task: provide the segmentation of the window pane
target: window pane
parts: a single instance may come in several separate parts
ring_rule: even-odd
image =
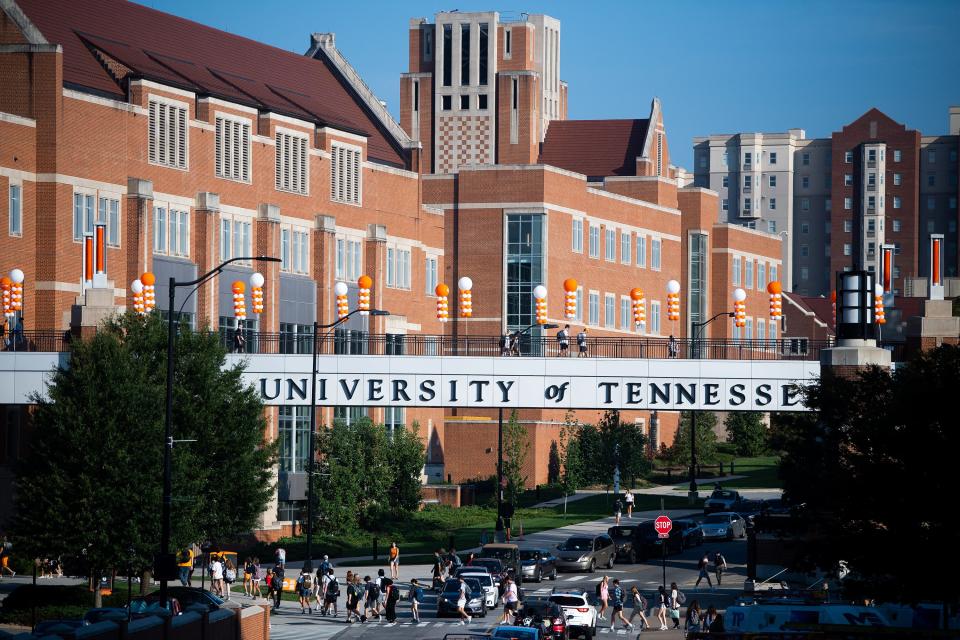
[[[108,243],[113,246],[119,246],[120,242],[120,229],[119,206],[119,200],[110,200],[109,203],[108,228]]]

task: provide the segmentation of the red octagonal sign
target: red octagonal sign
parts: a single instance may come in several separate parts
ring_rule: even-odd
[[[657,531],[660,538],[668,538],[672,528],[672,521],[667,515],[661,515],[655,519],[655,530]]]

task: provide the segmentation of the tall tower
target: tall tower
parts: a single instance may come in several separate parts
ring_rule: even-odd
[[[480,164],[535,164],[549,121],[567,118],[567,86],[560,79],[560,22],[551,16],[522,14],[518,20],[503,19],[498,12],[463,13],[454,11],[437,13],[433,25],[421,17],[410,21],[409,71],[401,75],[401,124],[408,134],[423,145],[422,173],[454,173],[461,166]]]

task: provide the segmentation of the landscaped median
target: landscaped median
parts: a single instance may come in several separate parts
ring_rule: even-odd
[[[489,542],[493,541],[496,507],[467,506],[457,508],[433,505],[410,515],[404,520],[395,520],[381,523],[379,530],[358,532],[333,536],[320,530],[314,532],[313,553],[315,558],[325,554],[333,558],[356,558],[373,559],[373,547],[376,540],[378,560],[385,560],[390,543],[398,542],[404,563],[431,563],[434,551],[441,548],[449,550],[452,541],[454,548],[462,550],[479,546],[484,539]],[[612,516],[615,497],[611,494],[600,493],[568,503],[565,516],[563,505],[538,509],[531,508],[517,509],[513,517],[512,532],[515,538],[521,532],[528,534]],[[284,539],[273,545],[261,544],[241,552],[241,556],[254,554],[264,562],[272,561],[274,548],[280,546],[286,550],[288,562],[306,559],[305,536]],[[660,509],[661,497],[637,494],[634,509],[640,511]],[[689,503],[685,497],[663,497],[665,509],[689,508]],[[338,566],[350,566],[350,563],[340,562]]]

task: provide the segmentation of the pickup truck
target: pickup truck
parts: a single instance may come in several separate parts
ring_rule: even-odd
[[[722,489],[715,489],[710,496],[704,503],[704,513],[707,514],[717,512],[736,512],[740,506],[744,502],[744,498],[736,490]]]

